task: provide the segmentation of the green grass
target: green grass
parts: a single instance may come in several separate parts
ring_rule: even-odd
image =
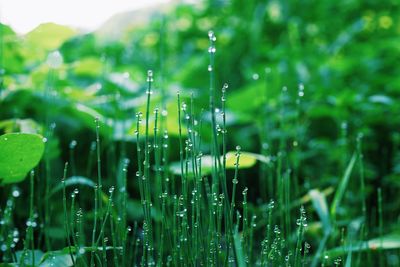
[[[364,266],[368,263],[384,265],[398,253],[400,246],[398,229],[385,229],[384,192],[378,188],[375,211],[368,213],[362,139],[352,140],[343,132],[342,160],[349,158],[336,172],[343,173],[337,184],[325,181],[326,190],[314,188],[307,189],[306,180],[300,175],[303,164],[299,156],[301,152],[301,99],[304,94],[302,85],[295,99],[295,119],[290,113],[291,98],[286,87],[281,91],[277,126],[281,134],[277,139],[277,150],[273,161],[266,147],[260,149],[261,155],[243,151],[238,143],[236,147],[233,170],[228,161],[230,138],[226,105],[229,101],[228,85],[224,84],[220,92],[216,90],[215,38],[214,32],[209,32],[209,80],[208,116],[196,110],[196,99],[192,93],[188,98],[178,92],[176,102],[178,134],[174,144],[179,149],[172,149],[166,126],[167,116],[163,115],[163,108],[153,104],[154,83],[157,83],[156,74],[149,70],[147,74],[145,113],[136,113],[134,138],[136,148],[124,142],[103,143],[102,127],[108,127],[99,117],[94,120],[95,141],[89,150],[87,159],[74,152],[76,144],[69,149],[69,161],[64,164],[62,179],[52,189],[49,182],[59,166],[50,166],[49,150],[45,149],[44,162],[39,177],[32,171],[29,180],[29,198],[19,198],[9,189],[6,203],[0,211],[1,266],[174,266]],[[258,162],[260,169],[259,184],[251,174],[244,176],[246,164],[240,165],[247,158]],[[351,191],[361,195],[351,204],[363,207],[355,214],[347,214],[346,194]],[[75,166],[78,161],[87,161],[86,177],[77,176]],[[27,199],[29,203],[29,212],[19,215],[15,203]],[[179,158],[179,173],[172,172],[169,164],[171,158]],[[353,156],[349,157],[347,143],[357,143]],[[256,184],[260,185],[262,199],[252,196]],[[296,131],[294,140],[283,133],[289,128]],[[261,133],[263,142],[267,143],[269,131]],[[202,140],[204,131],[209,133],[210,140]],[[133,194],[137,194],[138,202],[133,202]],[[130,164],[129,158],[135,158],[137,162]],[[96,164],[96,174],[90,173]],[[63,215],[56,219],[52,214]],[[52,136],[48,130],[45,136]]]

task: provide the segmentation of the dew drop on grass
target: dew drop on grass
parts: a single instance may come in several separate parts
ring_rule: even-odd
[[[258,73],[254,73],[252,76],[253,81],[254,80],[258,80],[259,78],[259,74]]]
[[[79,192],[78,188],[75,188],[74,190],[74,194],[79,194]]]
[[[147,82],[153,82],[154,81],[153,78],[153,71],[152,70],[148,70],[147,75]]]
[[[76,140],[72,140],[70,143],[69,147],[70,149],[74,149],[77,145],[77,141]]]
[[[12,196],[16,198],[20,196],[20,191],[17,189],[15,189],[14,191],[13,189]]]
[[[111,186],[109,189],[109,192],[110,194],[113,193],[115,188],[113,187],[115,186]]]

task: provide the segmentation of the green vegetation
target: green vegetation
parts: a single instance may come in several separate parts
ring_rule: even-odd
[[[400,3],[396,1],[257,1],[210,1],[196,5],[181,5],[142,13],[149,17],[135,24],[128,13],[117,16],[96,32],[84,34],[64,26],[43,24],[25,36],[18,35],[7,25],[0,26],[0,266],[354,266],[398,266],[400,261],[399,201],[396,195],[400,185],[400,101],[400,69],[398,65],[400,33]]]

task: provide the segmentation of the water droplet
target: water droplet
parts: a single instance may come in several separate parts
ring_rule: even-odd
[[[17,189],[16,189],[12,192],[12,196],[16,198],[20,196],[20,191]]]
[[[153,82],[154,81],[153,78],[153,71],[152,70],[148,70],[147,75],[147,82]]]
[[[55,51],[50,53],[49,54],[47,58],[46,62],[49,66],[51,68],[56,69],[60,67],[63,63],[63,58],[60,52],[59,51]]]
[[[45,144],[48,140],[46,137],[43,137],[42,140]]]
[[[208,70],[210,73],[213,69],[211,65],[208,65]]]
[[[76,147],[77,143],[77,141],[76,140],[72,140],[70,143],[69,147],[70,149],[74,149]]]
[[[74,194],[79,194],[79,192],[78,188],[75,188],[74,190]]]
[[[110,194],[114,192],[115,189],[114,186],[112,186],[109,188],[109,192]]]
[[[258,80],[259,78],[259,74],[258,73],[254,73],[252,76],[253,81],[254,80]]]
[[[208,33],[209,40],[213,42],[217,41],[216,40],[216,37],[213,31],[210,30]]]

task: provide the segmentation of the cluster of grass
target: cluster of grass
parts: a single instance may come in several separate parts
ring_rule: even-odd
[[[102,171],[109,162],[102,162],[101,121],[96,118],[96,140],[89,151],[97,162],[97,179],[91,180],[76,175],[74,149],[77,141],[70,143],[70,158],[64,167],[63,177],[55,188],[50,188],[50,183],[44,179],[44,198],[35,195],[38,180],[32,170],[29,180],[29,216],[24,227],[14,219],[14,208],[20,194],[17,189],[12,189],[6,205],[0,212],[1,260],[8,263],[1,266],[72,266],[289,266],[330,265],[363,266],[367,262],[373,263],[374,249],[378,249],[378,261],[382,267],[386,259],[383,249],[399,249],[398,235],[383,236],[382,193],[379,188],[377,192],[378,225],[374,226],[365,223],[367,216],[362,146],[362,136],[357,140],[357,149],[346,165],[337,188],[324,190],[313,189],[299,199],[294,198],[303,186],[298,174],[302,164],[295,155],[300,151],[298,145],[293,145],[294,151],[287,150],[285,135],[279,139],[279,152],[271,169],[267,163],[262,164],[260,174],[269,179],[260,179],[260,191],[272,199],[266,203],[252,204],[247,187],[240,187],[239,175],[241,160],[241,148],[237,145],[234,160],[234,172],[228,171],[227,162],[227,143],[228,135],[225,103],[229,100],[228,85],[224,84],[220,92],[215,85],[215,34],[209,31],[209,114],[209,120],[205,120],[202,112],[194,110],[196,98],[192,95],[186,104],[177,93],[178,129],[179,175],[175,176],[170,171],[169,137],[165,126],[168,116],[163,106],[151,110],[154,78],[152,70],[147,73],[146,107],[145,112],[136,114],[136,163],[130,163],[127,155],[134,152],[122,147],[121,162],[114,167],[113,181],[106,181],[110,188],[105,188]],[[336,219],[355,166],[358,166],[362,210],[359,218],[342,221]],[[52,242],[50,201],[57,201],[63,210],[62,222],[64,245]],[[133,222],[128,219],[128,182],[137,184],[140,196],[140,204],[143,220]],[[322,239],[307,241],[307,233],[309,226],[307,211],[314,213],[316,231],[322,232]],[[201,133],[205,129],[211,132],[210,147],[204,148]],[[293,169],[287,168],[283,159],[292,154],[294,158]],[[298,91],[297,106],[301,105],[304,89],[301,84]],[[286,88],[282,92],[282,115],[285,109]],[[92,203],[82,203],[80,194],[92,199]],[[49,169],[49,163],[44,156],[44,170]],[[37,207],[44,207],[40,212],[44,217],[38,218]],[[49,126],[46,135],[49,139],[53,130]],[[329,206],[326,196],[331,194],[333,198]],[[280,128],[286,128],[283,115]],[[369,236],[380,236],[376,239],[366,240]],[[88,171],[93,163],[89,156]],[[263,154],[267,154],[267,147],[263,147]],[[268,141],[268,131],[263,138]],[[127,171],[134,168],[134,175]],[[43,171],[47,178],[51,175]]]

